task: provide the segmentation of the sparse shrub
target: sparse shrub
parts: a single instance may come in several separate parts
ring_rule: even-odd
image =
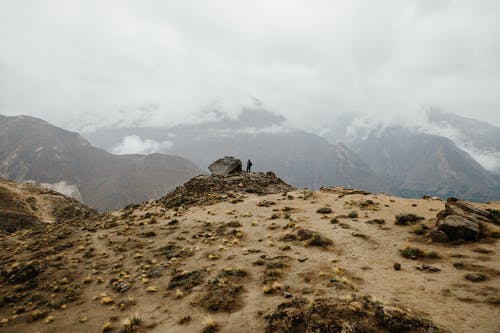
[[[203,333],[213,333],[218,331],[218,326],[217,324],[212,318],[208,317],[206,319],[205,317]]]
[[[332,241],[329,239],[325,237],[324,237],[318,233],[314,233],[312,237],[306,241],[306,246],[317,246],[326,247],[332,244]]]
[[[36,321],[43,318],[47,316],[48,312],[46,311],[39,310],[35,310],[31,312],[30,321]]]
[[[486,209],[489,213],[491,218],[494,222],[496,224],[500,224],[500,210],[494,209]]]
[[[417,235],[422,235],[426,234],[429,228],[424,224],[419,224],[418,227],[413,230],[413,234],[414,233]]]
[[[322,207],[317,209],[316,213],[321,214],[328,214],[332,213],[332,209],[329,207]]]
[[[258,201],[257,206],[262,207],[269,207],[273,205],[275,205],[277,204],[273,201],[267,200],[263,200],[259,202]]]
[[[101,330],[102,333],[109,332],[112,330],[113,330],[112,324],[110,322],[106,322],[103,326]]]
[[[193,287],[202,283],[204,276],[205,272],[200,270],[195,271],[189,271],[174,275],[169,283],[168,288],[169,289],[179,288],[183,290],[189,290]]]
[[[181,289],[177,288],[175,294],[175,298],[177,298],[178,299],[183,297],[184,295],[184,293]]]
[[[439,258],[439,254],[436,251],[426,252],[418,248],[414,248],[409,246],[405,246],[400,251],[401,255],[406,258],[414,260],[416,260],[420,258],[427,258],[432,259]]]
[[[367,221],[364,223],[371,224],[376,224],[380,225],[385,224],[385,219],[371,219]]]
[[[465,277],[468,280],[474,282],[482,282],[486,280],[487,280],[487,276],[485,274],[479,273],[468,273],[470,274],[466,274]]]
[[[430,258],[432,259],[439,258],[439,254],[435,251],[430,251],[432,252],[427,252],[424,254],[425,258]]]
[[[349,218],[358,218],[358,212],[356,211],[351,211],[348,215]]]
[[[179,325],[183,325],[188,324],[191,320],[191,319],[190,315],[185,315],[185,316],[181,318],[178,322]]]
[[[410,214],[402,214],[396,215],[396,219],[395,224],[404,226],[407,225],[414,224],[419,221],[421,220],[425,220],[425,218],[424,217],[409,213]]]
[[[121,333],[133,333],[137,331],[143,320],[136,315],[135,315],[131,318],[126,320],[124,324],[124,328],[121,331]]]

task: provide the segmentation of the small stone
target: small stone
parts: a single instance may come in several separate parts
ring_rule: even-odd
[[[483,274],[479,273],[472,273],[465,275],[465,278],[473,282],[481,282],[486,280],[487,278],[487,276]]]
[[[299,262],[304,262],[309,259],[306,257],[300,256],[298,259]]]
[[[292,296],[292,294],[288,292],[284,291],[286,292],[283,292],[283,297],[287,298],[291,298]]]
[[[401,264],[399,263],[394,263],[393,268],[394,266],[394,270],[398,271],[401,270]]]
[[[130,285],[122,281],[116,284],[115,288],[114,288],[116,292],[122,293],[130,289]]]

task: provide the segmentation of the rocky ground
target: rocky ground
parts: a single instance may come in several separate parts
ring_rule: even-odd
[[[500,272],[498,211],[500,203],[479,204],[434,198],[408,199],[344,188],[326,188],[316,192],[291,188],[273,174],[252,173],[223,177],[202,176],[195,178],[161,199],[130,206],[115,212],[98,215],[78,204],[61,215],[32,213],[47,206],[44,196],[19,187],[26,186],[9,183],[10,192],[4,191],[2,202],[8,198],[11,210],[19,202],[33,202],[30,211],[38,222],[11,228],[2,227],[0,234],[0,332],[378,332],[500,332]]]

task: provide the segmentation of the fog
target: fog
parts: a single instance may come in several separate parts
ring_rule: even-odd
[[[0,113],[8,115],[25,114],[39,117],[69,129],[87,131],[106,126],[171,125],[187,122],[202,122],[213,116],[210,110],[219,109],[234,116],[245,106],[258,104],[287,118],[291,126],[315,130],[335,120],[337,116],[352,112],[372,118],[394,119],[405,124],[419,118],[420,110],[433,106],[500,126],[500,1],[449,1],[439,0],[401,1],[171,1],[0,1]],[[131,137],[128,143],[143,146],[152,151],[157,143]]]

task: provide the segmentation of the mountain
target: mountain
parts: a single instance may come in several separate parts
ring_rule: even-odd
[[[432,108],[427,112],[429,132],[447,137],[463,150],[467,152],[488,170],[496,174],[500,175],[500,128],[484,122],[469,118],[463,117],[436,108]]]
[[[183,125],[167,128],[148,128],[140,127],[105,129],[86,134],[87,138],[95,144],[111,151],[120,145],[125,137],[135,135],[145,141],[150,140],[157,142],[162,152],[182,156],[201,166],[206,166],[221,156],[230,155],[238,157],[244,161],[252,159],[256,171],[271,170],[279,174],[286,181],[298,187],[316,188],[335,185],[357,187],[373,191],[382,191],[387,189],[382,180],[351,150],[343,144],[331,144],[318,135],[300,130],[288,128],[284,118],[260,108],[245,108],[237,118],[228,117],[220,113],[216,114],[215,120],[201,124]],[[161,145],[168,141],[168,145]]]
[[[246,107],[238,117],[230,117],[216,110],[208,119],[214,120],[196,124],[187,124],[165,128],[137,127],[107,128],[86,134],[91,142],[110,151],[122,147],[128,137],[134,135],[165,153],[175,154],[189,159],[200,166],[205,166],[220,156],[233,155],[245,160],[251,158],[256,170],[273,170],[288,182],[296,186],[313,188],[336,185],[357,187],[372,191],[388,191],[403,196],[456,196],[471,200],[486,201],[500,198],[500,176],[493,171],[499,149],[500,129],[482,122],[452,115],[432,109],[422,115],[423,123],[398,125],[377,125],[353,113],[339,116],[334,123],[325,122],[325,129],[314,133],[291,128],[287,124],[286,119],[258,107]]]
[[[58,128],[45,121],[27,116],[6,117],[0,115],[0,177],[17,181],[31,182],[43,185],[69,195],[99,210],[112,210],[133,202],[137,202],[159,197],[188,179],[203,172],[189,161],[180,157],[160,154],[144,155],[114,155],[93,146],[78,134]]]
[[[496,177],[486,170],[466,152],[457,147],[451,140],[441,136],[424,133],[417,130],[399,126],[381,128],[374,130],[359,140],[352,142],[353,149],[370,165],[372,169],[390,185],[392,193],[408,197],[421,196],[425,194],[443,197],[455,196],[469,200],[482,201],[494,200],[500,198],[500,187]]]

